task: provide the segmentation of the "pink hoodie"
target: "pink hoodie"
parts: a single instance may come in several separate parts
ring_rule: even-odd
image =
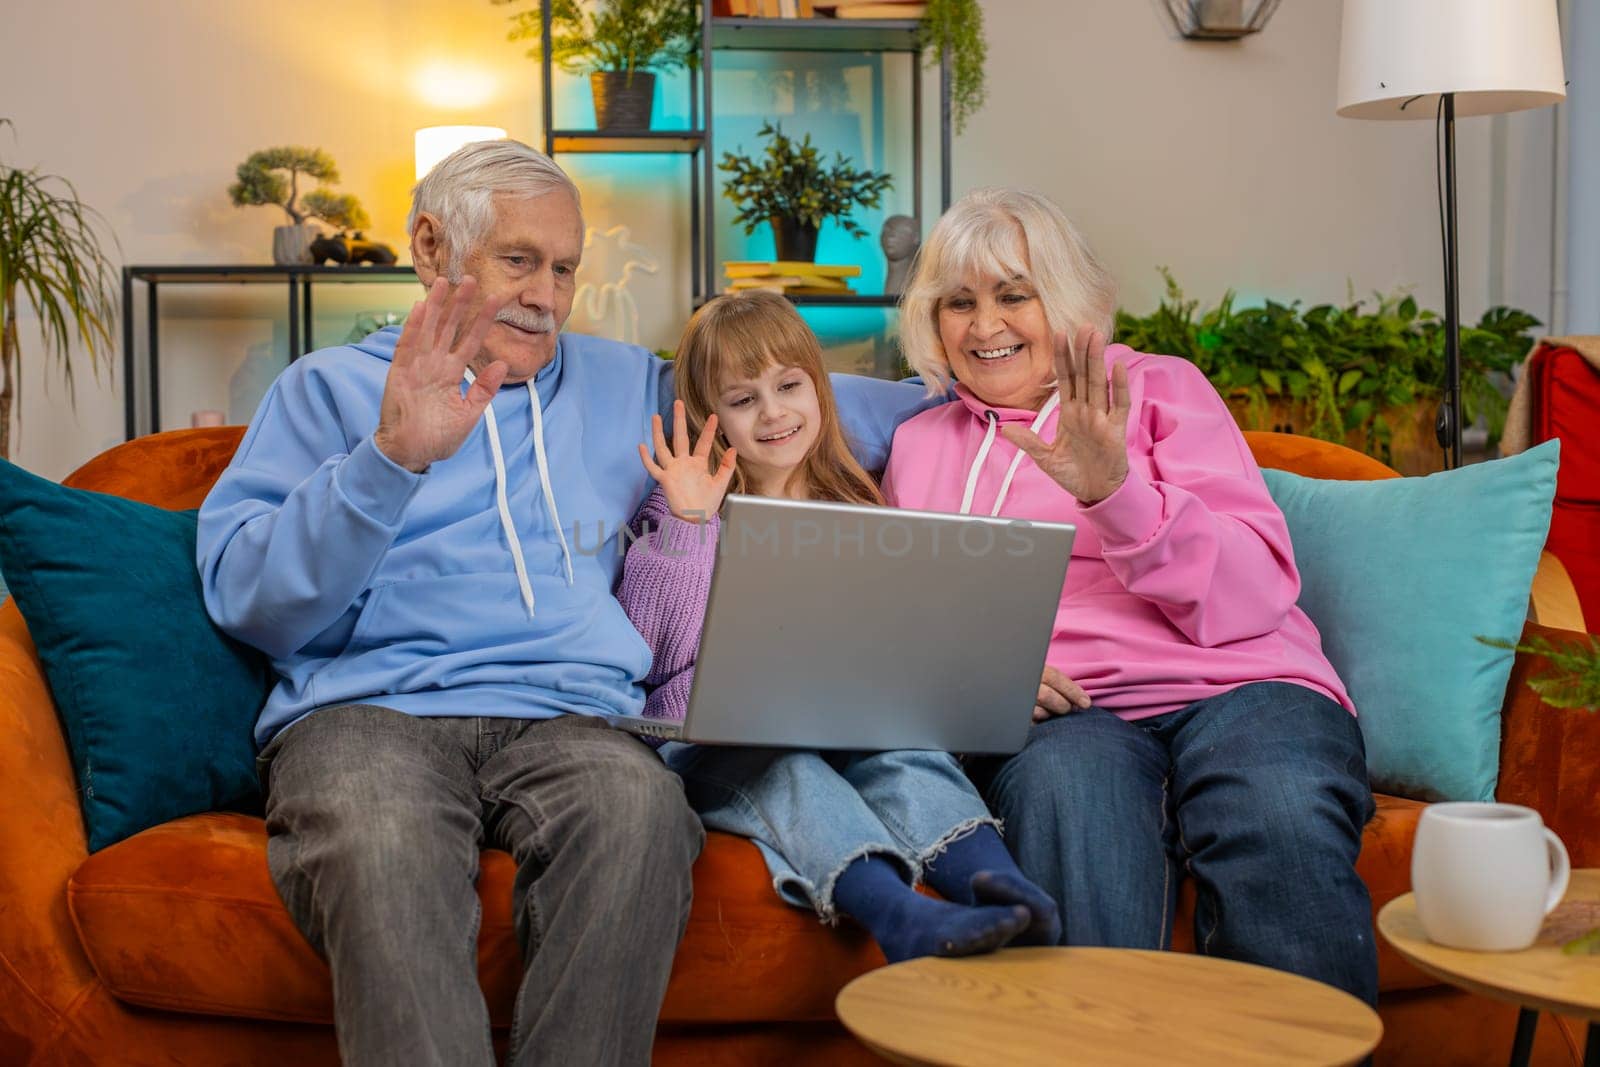
[[[1130,719],[1159,715],[1254,681],[1284,681],[1305,686],[1355,709],[1321,648],[1319,633],[1295,603],[1301,588],[1287,528],[1230,413],[1204,375],[1190,362],[1111,345],[1105,359],[1127,365],[1129,382],[1128,477],[1109,498],[1085,508],[1023,456],[997,510],[1001,516],[1072,523],[1078,528],[1047,660],[1083,686],[1095,703]],[[959,514],[970,476],[977,471],[970,513],[991,514],[1018,450],[996,433],[979,463],[991,421],[1027,427],[1037,418],[1033,411],[988,407],[963,386],[956,386],[960,401],[933,408],[904,423],[895,435],[882,489],[891,505]],[[1053,441],[1057,417],[1053,410],[1037,432]]]

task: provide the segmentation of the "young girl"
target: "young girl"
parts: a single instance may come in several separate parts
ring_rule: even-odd
[[[668,744],[662,757],[683,776],[690,800],[708,827],[749,837],[763,853],[781,897],[830,921],[842,912],[866,927],[891,962],[923,955],[964,955],[990,951],[1008,943],[1055,944],[1061,926],[1054,901],[1020,873],[1000,839],[997,823],[950,754],[924,751],[848,753]],[[703,307],[688,324],[676,357],[677,400],[670,447],[658,416],[654,423],[655,457],[641,444],[644,466],[659,484],[635,520],[641,535],[628,554],[619,599],[655,654],[645,714],[679,720],[686,709],[719,532],[718,511],[727,491],[786,498],[882,504],[878,489],[847,449],[817,340],[787,300],[773,293],[753,292],[719,297]],[[913,890],[924,881],[946,898],[938,901]]]

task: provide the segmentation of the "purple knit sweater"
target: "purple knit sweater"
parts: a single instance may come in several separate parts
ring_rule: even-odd
[[[629,618],[651,649],[654,662],[643,683],[648,691],[644,716],[682,721],[686,713],[715,556],[720,523],[716,516],[701,526],[673,517],[662,489],[657,488],[639,511],[633,526],[639,537],[628,549],[618,598]]]

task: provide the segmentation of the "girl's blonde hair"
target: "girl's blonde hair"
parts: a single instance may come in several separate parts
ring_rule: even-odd
[[[1071,334],[1086,323],[1110,335],[1117,290],[1110,274],[1099,264],[1082,235],[1057,205],[1041,195],[1017,189],[987,188],[970,191],[945,212],[918,253],[901,302],[901,346],[909,365],[924,377],[930,397],[947,391],[951,377],[949,362],[937,330],[940,302],[974,279],[1027,279],[1039,294],[1051,333],[1064,330]]]
[[[727,382],[756,378],[771,364],[802,369],[811,379],[816,392],[821,420],[817,440],[795,473],[810,499],[854,503],[883,504],[883,499],[875,483],[850,452],[839,422],[836,403],[817,339],[787,299],[773,292],[757,290],[718,296],[699,309],[687,324],[674,360],[677,395],[684,403],[691,438],[697,438]],[[730,492],[748,492],[750,483],[742,461],[737,462]],[[713,445],[711,461],[713,469],[728,447],[720,434]]]

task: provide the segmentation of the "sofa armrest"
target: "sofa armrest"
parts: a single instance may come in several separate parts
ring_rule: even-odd
[[[1586,628],[1584,616],[1576,589],[1566,568],[1555,554],[1547,550],[1542,552],[1531,589],[1528,619],[1545,627],[1583,632]]]
[[[8,1031],[39,1036],[39,1026],[50,1025],[96,977],[78,939],[67,908],[66,881],[87,856],[87,846],[70,759],[50,693],[23,619],[13,601],[0,606],[0,937],[0,1038]]]
[[[1518,652],[1511,675],[1503,713],[1498,800],[1533,807],[1566,844],[1574,866],[1600,866],[1600,819],[1595,819],[1594,808],[1600,793],[1600,711],[1551,707],[1528,686],[1529,679],[1549,670],[1545,658]],[[1528,623],[1523,637],[1541,636],[1557,645],[1584,640],[1584,634]]]

